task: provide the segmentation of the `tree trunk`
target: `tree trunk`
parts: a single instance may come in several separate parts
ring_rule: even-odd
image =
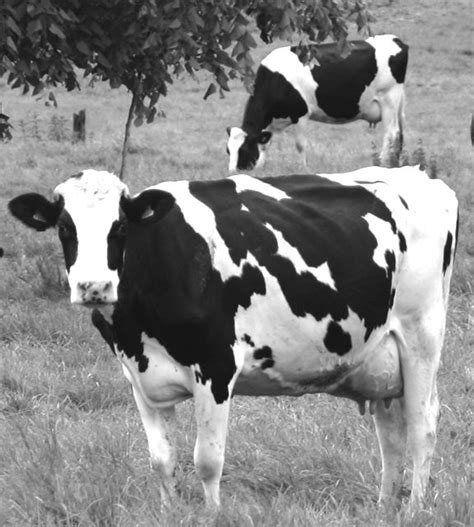
[[[83,109],[77,113],[73,113],[73,142],[85,142],[86,134],[86,111]]]
[[[131,102],[125,127],[124,142],[123,140],[122,155],[121,166],[119,175],[119,179],[123,181],[125,176],[127,172],[127,158],[128,146],[130,135],[131,126],[135,112],[137,102],[141,92],[141,80],[139,80],[136,85],[135,89],[133,93]]]

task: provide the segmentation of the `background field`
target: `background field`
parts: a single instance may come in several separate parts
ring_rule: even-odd
[[[70,95],[57,89],[58,109],[11,91],[0,78],[0,99],[4,111],[12,117],[14,141],[0,145],[0,245],[6,250],[0,266],[0,525],[163,526],[209,524],[202,507],[202,492],[191,462],[195,428],[191,401],[180,405],[178,488],[180,497],[173,510],[160,511],[158,483],[149,471],[146,439],[120,366],[91,325],[89,312],[69,305],[55,233],[33,234],[8,216],[6,202],[19,193],[33,190],[48,193],[60,180],[86,167],[119,170],[122,133],[129,102],[128,93],[99,84]],[[411,46],[407,84],[407,156],[420,158],[420,142],[426,159],[439,176],[458,192],[461,206],[461,229],[443,359],[439,375],[441,410],[438,439],[426,509],[415,515],[388,515],[375,506],[380,476],[380,460],[371,417],[360,417],[354,403],[319,395],[300,398],[238,398],[234,399],[222,488],[223,508],[214,525],[250,526],[469,525],[470,509],[474,363],[473,358],[474,195],[473,154],[469,133],[473,80],[472,5],[470,0],[395,0],[389,4],[385,1],[372,2],[376,33],[395,33]],[[226,175],[225,126],[239,123],[247,94],[237,82],[225,99],[201,100],[209,79],[203,76],[198,83],[188,78],[178,79],[160,108],[167,116],[133,131],[128,182],[132,193],[161,180],[217,178]],[[314,148],[308,159],[313,172],[346,171],[372,164],[374,142],[381,147],[381,129],[369,130],[365,122],[339,127],[315,124],[312,128]],[[301,172],[292,142],[284,136],[273,145],[265,174]],[[87,110],[87,141],[84,146],[70,143],[71,114],[83,108]],[[255,55],[261,58],[269,49],[262,46]]]

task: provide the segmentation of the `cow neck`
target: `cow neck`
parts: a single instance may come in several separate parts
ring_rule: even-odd
[[[130,225],[126,244],[124,265],[121,278],[119,296],[122,309],[130,311],[132,316],[151,316],[153,325],[159,323],[165,325],[183,324],[188,320],[195,320],[201,318],[205,309],[205,288],[211,268],[209,252],[206,242],[186,223],[179,207],[175,205],[169,213],[159,221],[142,225]]]
[[[242,126],[242,130],[250,136],[256,136],[270,124],[273,117],[271,113],[268,98],[261,96],[257,93],[249,97],[245,108]]]

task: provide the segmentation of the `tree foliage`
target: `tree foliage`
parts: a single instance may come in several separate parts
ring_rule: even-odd
[[[64,85],[68,91],[79,87],[78,75],[108,81],[112,88],[126,86],[133,94],[129,119],[135,116],[135,124],[153,120],[159,96],[165,96],[175,77],[185,73],[192,75],[201,70],[208,70],[216,80],[207,89],[206,96],[218,90],[228,90],[229,78],[249,79],[253,64],[251,51],[257,44],[252,33],[256,23],[263,41],[268,42],[276,38],[287,39],[295,35],[300,42],[321,41],[330,36],[343,43],[347,32],[347,20],[353,19],[360,29],[367,25],[368,16],[362,0],[65,0],[2,0],[0,7],[0,75],[7,74],[7,81],[12,87],[38,94],[47,86]]]

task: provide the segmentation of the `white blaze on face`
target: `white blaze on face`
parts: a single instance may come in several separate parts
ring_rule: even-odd
[[[56,187],[55,194],[61,196],[64,200],[64,207],[73,220],[76,230],[78,243],[77,256],[76,260],[69,270],[68,280],[71,291],[71,303],[86,303],[91,301],[89,294],[91,288],[98,288],[102,299],[109,303],[117,300],[118,273],[109,269],[107,261],[107,236],[113,222],[119,218],[119,201],[122,194],[128,194],[128,188],[115,175],[104,171],[86,170],[79,176],[71,178]]]
[[[229,172],[233,172],[239,169],[237,167],[238,161],[239,149],[243,144],[247,136],[246,132],[241,129],[237,127],[232,127],[229,132],[229,136],[228,140],[227,145],[229,156]]]

